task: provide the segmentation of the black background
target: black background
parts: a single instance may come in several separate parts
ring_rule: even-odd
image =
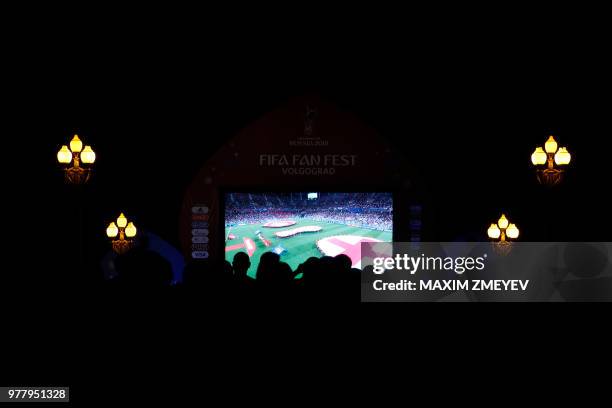
[[[76,16],[53,17],[44,10],[25,15],[27,23],[7,30],[7,119],[5,174],[9,190],[5,222],[9,244],[4,278],[20,282],[20,291],[6,290],[5,310],[29,330],[8,347],[50,357],[48,363],[15,364],[13,374],[24,382],[90,384],[79,392],[93,391],[88,378],[109,354],[124,362],[132,355],[173,356],[193,333],[207,332],[218,343],[242,345],[237,327],[244,323],[244,311],[226,305],[198,307],[175,300],[110,299],[93,289],[83,290],[71,274],[79,262],[86,262],[88,274],[94,274],[99,254],[108,248],[103,229],[121,210],[132,216],[137,224],[178,245],[178,216],[185,187],[213,151],[247,124],[293,97],[313,91],[355,114],[410,157],[428,196],[424,238],[431,240],[483,239],[488,225],[503,211],[521,228],[521,240],[609,241],[609,64],[605,30],[590,16],[567,19],[548,12],[535,16],[528,12],[501,22],[498,12],[474,22],[452,14],[405,12],[396,22],[373,16],[358,18],[321,12],[326,21],[302,16],[303,9],[270,24],[256,17],[216,19],[216,13],[134,11],[101,9]],[[98,154],[93,183],[79,191],[65,187],[54,154],[77,132]],[[536,184],[529,154],[552,133],[573,155],[567,179],[559,189],[545,190]],[[356,307],[350,309],[308,308],[310,317],[296,319],[273,309],[284,326],[289,321],[310,327],[340,320],[375,326],[379,330],[398,323],[396,310]],[[509,324],[516,314],[497,309],[500,332],[517,334],[526,328]],[[459,331],[458,321],[447,327],[435,317],[410,323]],[[533,318],[537,323],[561,320],[551,311],[538,311]],[[260,325],[273,333],[280,325],[250,321],[245,330]],[[44,290],[50,282],[66,282],[62,289]],[[150,350],[151,339],[169,339]],[[476,319],[491,322],[489,314]]]
[[[26,115],[18,131],[35,147],[35,157],[28,151],[28,163],[42,166],[24,188],[37,184],[36,195],[59,216],[35,220],[52,223],[45,229],[67,233],[53,242],[62,246],[74,235],[65,219],[85,210],[87,241],[99,252],[106,243],[103,229],[122,210],[141,226],[156,233],[178,245],[178,215],[185,188],[209,156],[240,129],[294,96],[315,92],[361,118],[406,155],[425,194],[424,240],[484,240],[487,226],[504,212],[521,228],[521,240],[605,240],[607,218],[599,216],[605,208],[604,185],[608,174],[607,161],[608,61],[598,43],[558,38],[541,41],[480,35],[432,37],[422,44],[409,37],[369,43],[357,36],[352,42],[319,35],[281,43],[264,39],[248,42],[248,36],[218,44],[179,28],[171,32],[126,32],[122,37],[99,35],[88,41],[69,34],[61,40],[42,38],[32,48],[19,84],[21,113]],[[93,182],[76,197],[63,186],[54,153],[77,132],[98,154]],[[551,191],[539,187],[530,163],[530,153],[552,133],[562,146],[567,145],[573,157],[565,184]]]

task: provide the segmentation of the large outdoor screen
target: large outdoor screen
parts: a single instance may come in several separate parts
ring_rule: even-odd
[[[281,261],[288,263],[293,270],[310,257],[333,256],[344,253],[352,259],[353,267],[360,268],[360,243],[365,242],[391,242],[393,233],[393,193],[383,192],[321,192],[305,191],[301,192],[264,193],[258,192],[228,192],[224,193],[225,257],[231,263],[235,254],[241,251],[247,253],[251,260],[251,266],[248,272],[248,276],[255,277],[260,256],[267,251],[273,251],[280,255]]]

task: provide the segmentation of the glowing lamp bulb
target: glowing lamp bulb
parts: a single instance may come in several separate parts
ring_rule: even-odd
[[[93,164],[95,161],[96,157],[95,153],[91,148],[90,146],[85,146],[82,152],[81,153],[81,159],[83,163],[88,164]]]
[[[519,230],[516,226],[515,224],[510,224],[507,229],[506,232],[507,237],[511,239],[515,239],[518,238],[519,234]]]
[[[117,227],[114,222],[111,222],[107,228],[106,231],[106,233],[109,238],[113,238],[117,236],[119,232],[118,228]]]
[[[130,221],[125,229],[125,233],[126,237],[131,238],[133,238],[135,235],[136,237],[137,230],[133,223],[131,222]]]
[[[127,225],[127,219],[123,213],[121,213],[119,217],[117,219],[117,226],[120,228],[125,228]]]
[[[492,239],[497,239],[500,237],[501,233],[501,232],[497,225],[495,224],[491,224],[487,231],[488,237]]]
[[[557,165],[568,165],[571,160],[571,156],[570,154],[565,147],[560,147],[556,154],[554,158]]]
[[[505,229],[508,227],[509,223],[509,222],[505,215],[503,213],[502,215],[498,221],[498,225],[500,229]]]
[[[67,146],[63,145],[57,154],[57,158],[59,162],[60,163],[65,164],[69,164],[72,160],[72,153],[69,151]]]
[[[548,140],[546,141],[545,145],[545,149],[546,153],[552,154],[556,152],[558,147],[558,145],[553,136],[550,136]]]
[[[70,150],[75,153],[80,153],[83,147],[82,141],[79,139],[78,135],[74,135],[74,136],[70,143]]]
[[[531,160],[534,165],[541,165],[545,164],[547,159],[547,155],[541,147],[537,147],[531,156]]]

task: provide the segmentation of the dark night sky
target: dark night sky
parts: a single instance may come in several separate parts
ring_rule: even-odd
[[[603,192],[605,150],[597,147],[607,141],[609,102],[600,97],[609,92],[609,64],[595,43],[556,44],[508,38],[431,38],[432,42],[398,48],[403,42],[369,44],[323,41],[319,38],[289,46],[275,42],[208,47],[205,41],[173,41],[175,37],[135,35],[131,37],[107,39],[103,37],[89,42],[54,42],[42,38],[31,50],[17,82],[20,114],[19,132],[36,144],[37,164],[42,165],[35,187],[21,185],[54,212],[69,218],[74,211],[74,202],[61,183],[61,175],[55,163],[55,150],[76,132],[98,153],[94,180],[85,193],[87,232],[95,247],[105,245],[103,230],[120,209],[134,216],[138,224],[177,244],[179,210],[185,186],[216,148],[261,115],[306,92],[317,92],[343,109],[352,111],[410,158],[429,199],[425,204],[429,219],[424,233],[430,240],[481,239],[488,224],[506,210],[521,228],[524,240],[603,240],[606,235],[595,225],[605,207]],[[533,149],[542,143],[552,133],[575,154],[570,176],[563,188],[551,192],[538,188],[528,160]],[[72,234],[59,216],[51,218],[49,230]],[[62,251],[57,241],[50,248],[55,255]]]
[[[32,227],[14,227],[22,240],[31,240],[31,229],[37,230],[36,247],[46,259],[66,257],[65,242],[74,242],[72,223],[81,207],[85,213],[87,240],[97,252],[107,247],[103,233],[106,223],[124,209],[138,224],[177,244],[179,211],[185,187],[209,156],[237,131],[294,96],[313,91],[360,117],[408,157],[427,196],[424,236],[432,240],[480,239],[489,222],[505,210],[518,223],[524,240],[601,240],[607,237],[606,229],[598,226],[607,207],[603,192],[610,170],[605,164],[607,157],[610,64],[604,51],[605,28],[593,23],[581,31],[559,18],[530,16],[520,27],[511,19],[474,25],[454,18],[452,12],[421,19],[414,15],[398,24],[371,16],[371,24],[345,16],[346,27],[326,13],[325,24],[306,19],[303,26],[292,18],[273,26],[252,18],[249,25],[238,19],[228,22],[195,16],[190,19],[165,10],[124,11],[105,21],[109,9],[100,9],[84,18],[49,20],[42,9],[30,15],[28,23],[10,31],[10,103],[7,117],[15,122],[8,142],[21,152],[24,139],[34,150],[14,155],[8,167],[26,178],[10,177],[18,192],[17,211]],[[63,185],[55,159],[56,149],[77,132],[98,154],[94,178],[82,197],[74,197]],[[574,153],[570,175],[563,187],[553,192],[538,188],[529,161],[530,153],[552,133]]]
[[[273,24],[248,14],[248,26],[233,13],[222,18],[214,10],[125,10],[108,4],[74,17],[53,4],[53,10],[33,9],[7,18],[16,24],[1,26],[7,45],[3,50],[5,116],[10,128],[3,135],[4,150],[5,236],[10,245],[2,276],[30,283],[53,281],[78,258],[78,214],[83,210],[87,265],[94,267],[101,252],[109,249],[104,234],[105,224],[123,210],[134,217],[138,225],[178,244],[178,216],[185,186],[216,148],[261,115],[306,92],[316,92],[371,125],[411,159],[429,196],[426,208],[430,216],[425,229],[433,240],[482,239],[488,225],[504,209],[522,229],[522,240],[610,240],[609,190],[610,74],[608,27],[579,14],[572,4],[571,19],[548,10],[535,16],[535,10],[502,10],[483,17],[481,8],[468,19],[446,8],[426,14],[404,8],[395,22],[370,13],[357,19],[346,10],[339,16],[321,10],[319,17],[297,22],[309,3]],[[91,294],[73,282],[70,295],[49,291],[30,293],[29,289],[2,297],[4,310],[11,314],[11,340],[21,348],[39,351],[31,367],[22,359],[33,354],[14,353],[26,380],[14,384],[70,383],[86,380],[117,347],[127,353],[148,352],[147,362],[175,346],[170,342],[153,351],[147,349],[152,337],[130,346],[128,339],[149,316],[156,328],[162,322],[175,322],[192,310],[195,316],[186,326],[198,326],[205,320],[206,336],[235,345],[230,357],[267,328],[249,326],[246,336],[216,327],[209,321],[219,312],[186,307],[149,310],[133,317],[131,299],[118,303],[105,297],[86,299]],[[432,331],[416,329],[419,323],[444,329],[446,335],[436,337],[448,342],[448,333],[470,333],[466,319],[487,328],[487,338],[509,338],[515,331],[523,344],[525,329],[514,308],[506,317],[496,307],[494,319],[462,315],[459,307],[454,326],[420,313],[409,313],[410,322],[360,319],[359,326],[376,322],[377,345],[386,327],[406,326],[423,338]],[[557,192],[537,187],[528,157],[552,133],[574,153],[569,178]],[[78,194],[63,186],[55,154],[77,132],[99,155],[92,184]],[[296,336],[291,360],[319,341]],[[534,314],[534,319],[567,329],[567,308],[556,323],[549,314]],[[541,342],[535,333],[538,352],[565,341]],[[503,337],[491,332],[491,323],[500,321]],[[49,316],[32,324],[31,316]],[[173,330],[167,330],[175,340],[183,338]],[[119,363],[107,379],[119,375]],[[457,335],[451,346],[461,349]],[[18,337],[20,324],[29,329]]]

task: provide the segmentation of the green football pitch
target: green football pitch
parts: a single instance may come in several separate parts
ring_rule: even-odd
[[[226,247],[242,244],[244,237],[252,239],[256,245],[256,249],[251,258],[251,266],[248,272],[248,276],[255,277],[259,258],[263,253],[271,250],[278,245],[282,246],[286,251],[281,254],[281,261],[288,263],[293,270],[310,257],[319,257],[323,255],[316,246],[317,241],[328,237],[340,235],[354,235],[372,238],[387,242],[392,241],[392,233],[388,231],[380,231],[349,226],[345,225],[305,219],[297,219],[294,225],[282,228],[267,228],[262,226],[265,222],[259,224],[239,225],[225,228],[225,238],[230,234],[235,235],[235,239],[226,241]],[[291,237],[283,238],[276,237],[274,233],[304,226],[319,226],[323,229],[318,232],[305,232]],[[242,251],[246,252],[245,247],[226,251],[225,258],[231,263],[235,253]],[[264,237],[272,244],[267,248],[255,233],[258,229]]]

